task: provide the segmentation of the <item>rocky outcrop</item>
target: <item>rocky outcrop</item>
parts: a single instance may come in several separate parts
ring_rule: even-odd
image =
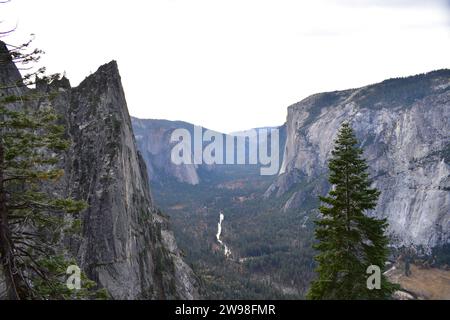
[[[416,245],[428,248],[450,242],[450,121],[450,70],[440,70],[426,74],[405,78],[388,80],[381,83],[357,89],[316,94],[288,108],[287,125],[287,140],[279,176],[266,192],[266,197],[278,197],[283,200],[283,210],[310,208],[318,195],[326,193],[329,189],[327,178],[327,164],[338,129],[344,121],[350,121],[365,152],[375,186],[382,191],[376,210],[372,214],[382,217],[387,217],[390,227],[390,232],[396,245]]]
[[[51,99],[41,98],[37,106],[50,103],[61,116],[61,122],[65,125],[67,136],[71,142],[70,148],[65,155],[62,165],[65,169],[64,180],[52,191],[67,196],[86,201],[89,206],[81,215],[83,230],[81,239],[67,239],[67,245],[78,259],[81,268],[102,287],[106,288],[114,299],[192,299],[198,297],[196,278],[192,271],[184,262],[168,227],[168,222],[153,205],[145,163],[137,149],[118,69],[116,62],[112,61],[87,78],[77,88],[72,88],[68,80],[63,78],[48,85],[42,82],[38,83],[35,90],[39,93],[50,93]],[[11,72],[11,65],[6,69],[2,68],[0,75],[8,77],[6,71]]]

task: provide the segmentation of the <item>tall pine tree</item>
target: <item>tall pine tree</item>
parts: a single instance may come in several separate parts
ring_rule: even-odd
[[[367,268],[373,264],[383,270],[388,254],[388,239],[385,235],[387,224],[386,219],[377,219],[366,215],[366,211],[375,209],[380,192],[376,189],[372,188],[367,171],[368,167],[362,156],[363,150],[357,146],[358,142],[349,123],[344,123],[338,135],[329,165],[329,181],[333,187],[328,196],[319,198],[324,203],[319,208],[322,218],[316,222],[316,229],[315,234],[318,241],[315,247],[319,252],[315,259],[318,264],[317,270],[318,277],[312,284],[308,294],[308,299],[389,299],[396,287],[387,280],[381,272],[381,288],[370,290],[367,285]]]

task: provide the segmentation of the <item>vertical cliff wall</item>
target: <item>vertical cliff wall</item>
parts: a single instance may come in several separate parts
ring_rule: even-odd
[[[287,121],[287,141],[279,177],[266,192],[267,197],[275,196],[285,200],[283,210],[301,210],[316,199],[317,195],[326,193],[329,189],[327,178],[327,161],[330,157],[333,143],[340,125],[345,121],[349,121],[355,130],[356,134],[364,149],[375,185],[382,192],[376,210],[372,213],[389,219],[391,237],[397,245],[417,245],[428,247],[444,244],[450,242],[450,70],[441,70],[430,73],[401,79],[394,79],[358,89],[316,94],[288,108]]]
[[[192,271],[183,261],[166,219],[154,207],[150,192],[146,167],[140,154],[137,149],[117,64],[113,61],[99,68],[97,72],[88,77],[77,88],[72,88],[68,80],[64,78],[49,85],[38,83],[35,92],[40,93],[50,93],[51,99],[41,98],[35,107],[50,103],[62,117],[61,121],[65,126],[71,145],[64,158],[65,177],[54,192],[86,201],[90,207],[81,214],[83,224],[83,233],[81,239],[71,239],[68,243],[71,250],[78,258],[80,265],[87,275],[109,291],[114,299],[192,299],[198,297],[196,278]],[[7,78],[18,73],[13,63],[0,70],[0,77]]]

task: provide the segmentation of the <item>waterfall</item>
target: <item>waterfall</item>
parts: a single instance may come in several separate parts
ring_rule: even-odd
[[[224,242],[220,239],[222,231],[222,224],[224,220],[224,215],[222,211],[221,210],[219,217],[218,230],[216,236],[217,241],[224,247],[224,253],[226,257],[229,257],[231,254],[231,252],[227,245],[223,243]]]

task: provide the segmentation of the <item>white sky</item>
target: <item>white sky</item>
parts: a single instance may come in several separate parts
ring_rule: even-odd
[[[79,0],[13,0],[8,4],[0,6],[0,20],[4,20],[3,26],[18,24],[18,31],[6,41],[24,40],[29,33],[36,34],[35,45],[47,52],[42,62],[50,72],[66,72],[73,87],[101,65],[113,59],[117,60],[122,78],[131,115],[143,118],[156,118],[187,121],[213,129],[228,132],[256,127],[278,125],[285,121],[287,107],[313,93],[358,87],[392,77],[412,75],[450,66],[450,2],[445,0],[309,0],[153,0],[145,1]]]

